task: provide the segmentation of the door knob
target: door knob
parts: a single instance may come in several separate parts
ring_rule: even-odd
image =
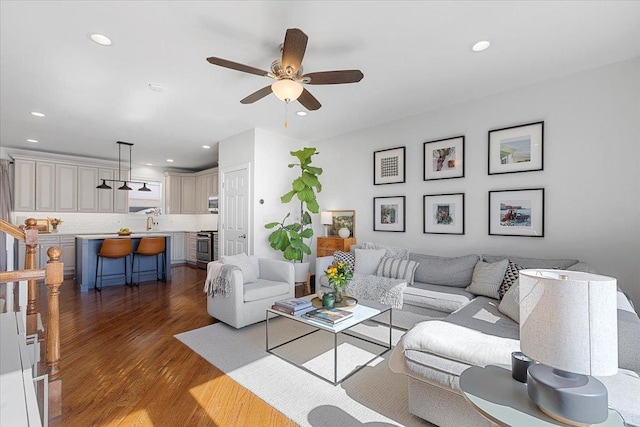
[[[242,234],[244,235],[240,235],[239,238],[246,238],[247,237],[246,234]]]

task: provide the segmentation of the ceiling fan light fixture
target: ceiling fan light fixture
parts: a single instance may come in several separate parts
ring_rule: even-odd
[[[282,79],[275,82],[270,86],[273,92],[281,101],[288,102],[297,100],[302,93],[303,92],[303,88],[301,84],[295,81],[288,79]]]

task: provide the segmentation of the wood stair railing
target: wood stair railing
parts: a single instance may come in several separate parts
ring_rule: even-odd
[[[25,242],[26,249],[24,270],[0,272],[0,283],[18,282],[26,280],[28,284],[27,309],[27,334],[37,334],[37,305],[37,281],[44,279],[49,290],[46,332],[46,373],[48,377],[48,394],[49,420],[54,419],[60,416],[62,412],[62,383],[59,366],[60,360],[60,330],[59,307],[59,289],[64,279],[63,272],[63,264],[60,260],[63,251],[58,247],[50,247],[47,252],[48,258],[46,269],[36,269],[36,255],[38,236],[35,219],[30,218],[25,221],[26,226],[24,231],[6,221],[0,219],[0,231],[10,235],[17,239]]]

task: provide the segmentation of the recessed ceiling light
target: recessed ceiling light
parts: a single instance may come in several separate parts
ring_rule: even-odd
[[[32,115],[38,117],[45,117],[45,114],[40,112],[36,112],[35,111],[31,112]]]
[[[203,145],[202,148],[205,149],[209,149],[212,148],[208,145]]]
[[[34,139],[28,139],[25,141],[33,143],[38,143],[38,140]]]
[[[161,92],[163,91],[163,87],[161,85],[153,83],[149,83],[148,85],[149,87],[152,91]]]
[[[297,114],[295,115],[302,116],[306,116],[308,113],[305,111],[299,111],[295,113]]]
[[[112,45],[112,42],[110,38],[102,34],[96,33],[89,35],[90,39],[96,43],[102,46],[108,46]]]
[[[491,43],[490,42],[485,40],[486,41],[480,41],[476,43],[472,46],[472,50],[475,52],[480,52],[485,50],[490,47]]]
[[[174,160],[172,159],[166,159],[166,161],[170,163],[174,162]]]
[[[150,163],[147,163],[144,165],[149,166],[154,166]]]

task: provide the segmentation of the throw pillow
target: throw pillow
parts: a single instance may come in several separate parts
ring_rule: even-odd
[[[523,268],[519,266],[510,260],[509,260],[502,283],[498,291],[500,300],[502,299],[508,290],[519,277],[519,270],[522,270]]]
[[[224,264],[230,264],[235,265],[240,268],[242,272],[243,280],[243,284],[252,283],[257,282],[257,277],[254,271],[254,269],[248,256],[246,253],[236,254],[238,255],[224,256],[220,260]]]
[[[519,324],[519,281],[517,278],[509,289],[505,294],[500,303],[498,307],[498,310]]]
[[[355,264],[354,273],[364,274],[371,275],[375,275],[376,271],[381,259],[385,254],[385,249],[355,249]]]
[[[361,245],[363,249],[385,249],[385,256],[387,257],[401,259],[409,259],[410,252],[408,248],[400,247],[394,247],[386,246],[378,244],[371,242],[365,242]]]
[[[413,261],[388,257],[383,257],[380,262],[375,275],[385,277],[396,279],[404,279],[409,285],[413,285],[415,272],[418,266],[417,262]]]
[[[354,270],[355,262],[355,254],[353,253],[340,251],[336,251],[333,255],[333,262],[339,262],[344,263],[348,265],[352,271]]]
[[[488,263],[480,261],[475,265],[471,284],[465,288],[467,291],[477,295],[482,295],[490,297],[490,298],[499,299],[498,291],[502,283],[508,263],[507,259],[494,263]]]

